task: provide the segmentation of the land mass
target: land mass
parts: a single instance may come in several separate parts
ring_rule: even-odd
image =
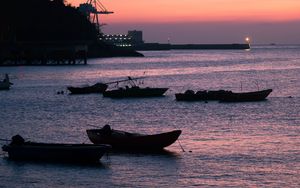
[[[114,45],[108,44],[98,39],[103,35],[90,20],[76,8],[65,4],[64,0],[6,0],[0,2],[0,65],[8,61],[28,63],[30,64],[34,61],[39,61],[43,64],[49,60],[60,62],[67,60],[71,62],[75,62],[74,60],[79,58],[104,57],[129,56],[143,56],[143,55],[131,49],[123,49]]]

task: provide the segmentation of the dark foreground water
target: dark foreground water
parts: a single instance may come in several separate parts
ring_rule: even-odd
[[[184,153],[177,142],[168,148],[166,152],[148,154],[114,153],[101,159],[101,165],[93,166],[84,166],[68,164],[59,164],[16,162],[7,160],[1,151],[0,166],[0,187],[300,187],[300,46],[276,46],[274,47],[257,47],[249,51],[173,51],[145,52],[146,58],[114,58],[90,60],[88,66],[8,67],[0,67],[0,74],[9,73],[14,84],[10,91],[0,91],[0,138],[9,138],[17,133],[32,141],[51,142],[90,143],[84,130],[89,128],[100,127],[108,123],[115,129],[146,133],[157,133],[181,128],[180,142],[185,151]],[[127,76],[145,76],[149,77],[143,81],[145,86],[169,87],[165,97],[146,99],[126,99],[116,100],[104,98],[100,94],[80,95],[67,95],[66,86],[93,83],[100,81],[106,82],[121,79]],[[200,90],[223,89],[237,91],[249,91],[266,88],[274,89],[267,101],[246,103],[190,102],[176,102],[174,94],[189,89]],[[56,95],[57,91],[65,90],[65,95]]]

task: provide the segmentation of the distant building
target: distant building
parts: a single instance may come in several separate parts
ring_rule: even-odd
[[[142,44],[144,43],[143,38],[143,32],[141,31],[134,30],[132,31],[128,31],[128,36],[131,37],[131,41],[133,45],[137,45]]]
[[[101,39],[102,40],[107,43],[110,44],[112,44],[121,47],[130,47],[142,44],[144,43],[143,39],[143,35],[142,31],[138,31],[134,30],[132,31],[128,31],[128,34],[124,34],[110,35],[103,35]]]

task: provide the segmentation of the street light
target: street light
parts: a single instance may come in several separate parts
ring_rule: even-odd
[[[248,37],[245,38],[246,43],[250,44],[250,38]]]

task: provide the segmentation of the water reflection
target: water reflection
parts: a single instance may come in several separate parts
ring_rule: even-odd
[[[132,151],[124,150],[115,150],[110,152],[109,155],[113,156],[120,155],[127,156],[142,157],[146,156],[151,157],[157,157],[173,159],[177,159],[180,157],[180,153],[174,152],[175,151],[170,151],[166,149],[162,149],[164,150],[156,150],[152,151],[146,150],[130,150]]]
[[[19,163],[0,159],[0,187],[3,185],[11,187],[19,186],[56,187],[62,186],[77,187],[156,187],[293,187],[299,186],[299,160],[300,111],[299,50],[286,50],[278,48],[270,50],[264,49],[254,49],[249,52],[239,51],[192,51],[146,52],[146,58],[117,58],[92,60],[88,66],[48,67],[1,67],[0,73],[5,72],[15,75],[14,86],[9,92],[0,92],[1,116],[0,138],[6,138],[12,135],[19,134],[33,141],[76,143],[89,142],[85,130],[94,126],[101,127],[108,123],[116,129],[149,134],[179,129],[183,131],[179,139],[186,152],[182,152],[177,142],[167,148],[168,152],[160,153],[110,153],[108,157],[103,156],[101,160],[102,166],[96,167],[59,164]],[[91,84],[101,81],[108,81],[126,77],[143,75],[145,71],[150,75],[145,81],[146,86],[165,86],[171,88],[164,98],[129,100],[114,100],[104,98],[99,94],[73,96],[67,95],[56,95],[57,91],[65,89],[69,85]],[[250,103],[228,104],[215,102],[197,103],[175,102],[174,93],[191,89],[195,90],[206,89],[227,89],[239,92],[243,81],[243,91],[258,89],[254,81],[259,83],[259,87],[274,86],[274,90],[267,101]]]
[[[3,157],[4,163],[4,164],[9,165],[13,166],[11,167],[16,167],[21,168],[19,167],[25,168],[23,167],[30,168],[34,166],[44,166],[56,168],[94,168],[103,169],[108,168],[107,164],[103,163],[101,160],[97,162],[92,163],[76,162],[77,163],[73,162],[63,161],[65,162],[57,161],[42,161],[28,160],[24,161],[20,160],[12,160],[7,157]]]

